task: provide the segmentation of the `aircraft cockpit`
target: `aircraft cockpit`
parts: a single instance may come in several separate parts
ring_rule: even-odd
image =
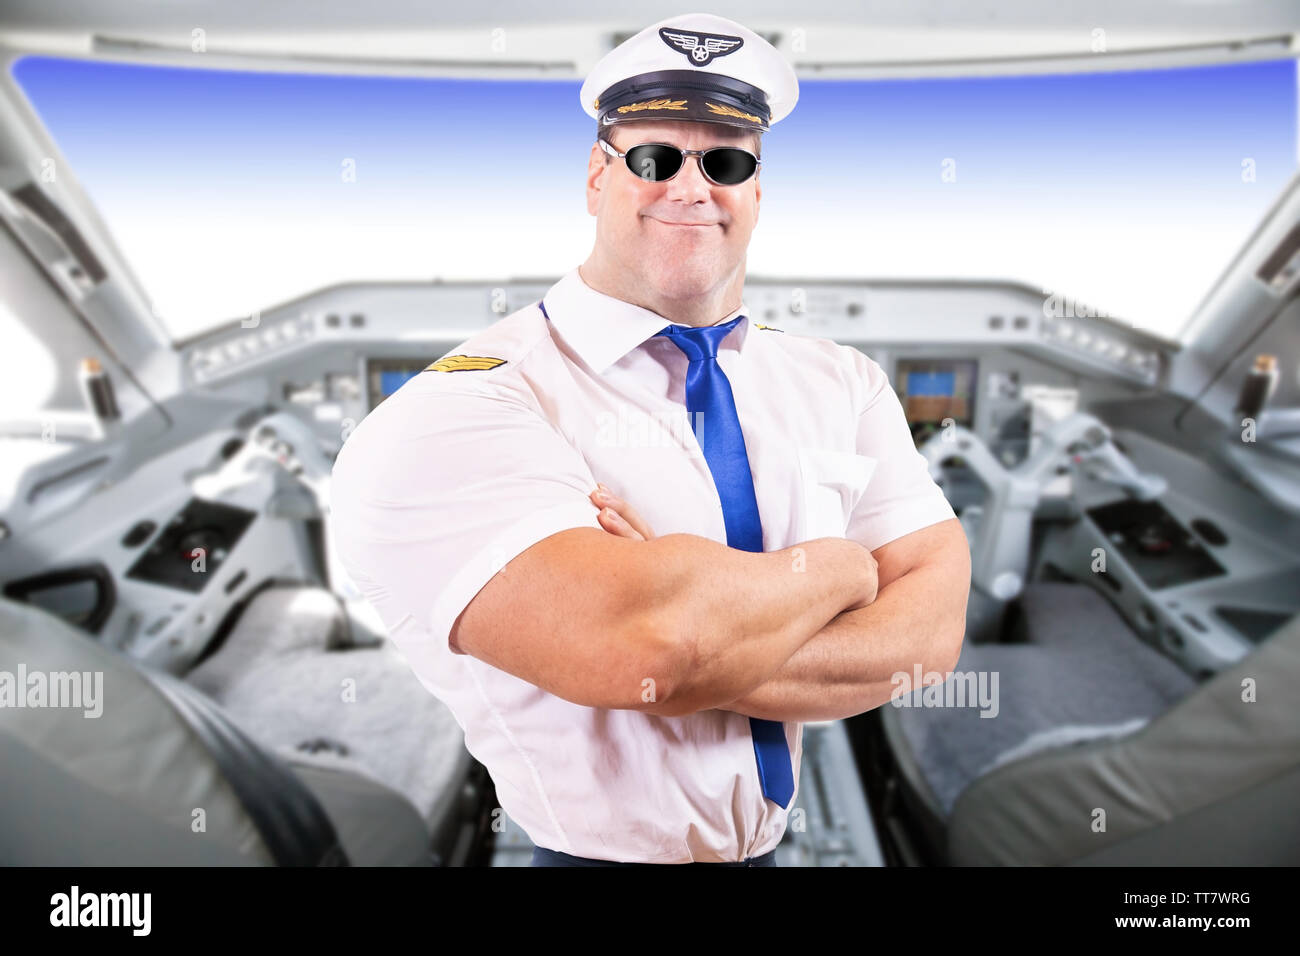
[[[371,415],[478,334],[537,306],[592,243],[581,192],[592,130],[575,99],[582,76],[650,18],[607,11],[557,40],[519,14],[495,41],[490,28],[406,4],[380,4],[400,30],[362,29],[343,7],[325,3],[313,37],[201,3],[206,31],[160,7],[153,27],[117,3],[76,18],[28,3],[0,16],[0,379],[0,863],[15,865],[317,865],[528,866],[535,843],[508,813],[474,742],[408,644],[404,649],[338,556],[331,473],[350,436]],[[764,135],[763,212],[749,254],[743,301],[755,323],[859,350],[882,370],[919,458],[960,521],[971,564],[962,654],[950,673],[904,673],[888,703],[840,719],[803,721],[797,816],[775,851],[786,866],[1293,865],[1300,861],[1300,425],[1300,183],[1295,42],[1300,20],[1283,6],[1247,2],[1245,12],[1202,4],[1192,24],[1155,4],[1135,4],[1101,40],[1060,10],[1040,32],[996,37],[964,21],[936,28],[919,9],[893,31],[822,4],[844,36],[758,16],[753,26],[795,63],[804,113]],[[522,128],[531,152],[510,154]]]

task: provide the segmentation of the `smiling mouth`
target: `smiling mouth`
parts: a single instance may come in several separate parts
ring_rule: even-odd
[[[708,226],[720,225],[717,223],[697,223],[675,222],[662,220],[655,217],[646,217],[663,224],[673,226],[709,227]]]

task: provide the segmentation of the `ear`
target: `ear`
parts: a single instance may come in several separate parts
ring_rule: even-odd
[[[606,161],[606,154],[597,142],[592,146],[586,180],[586,189],[587,207],[589,215],[596,216],[597,212],[602,181],[602,177],[609,165]]]

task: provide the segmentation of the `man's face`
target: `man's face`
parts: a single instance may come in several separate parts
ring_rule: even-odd
[[[588,212],[597,217],[597,240],[625,277],[668,298],[683,298],[709,291],[743,274],[747,246],[758,216],[761,193],[757,175],[736,186],[716,186],[703,175],[696,156],[688,157],[674,178],[663,183],[647,182],[629,170],[624,159],[612,158],[596,144],[591,154],[587,184]],[[621,153],[640,143],[662,142],[690,150],[733,144],[757,153],[756,134],[739,128],[708,122],[674,121],[637,121],[614,125],[611,144]]]

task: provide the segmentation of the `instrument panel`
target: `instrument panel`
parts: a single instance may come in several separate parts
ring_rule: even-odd
[[[1176,347],[1111,319],[1069,316],[1035,290],[1011,283],[784,281],[750,278],[745,285],[744,303],[754,319],[791,333],[827,338],[861,349],[883,367],[897,393],[918,447],[949,420],[977,432],[1009,468],[1029,455],[1034,433],[1060,409],[1097,400],[1129,398],[1158,384]],[[260,389],[267,404],[283,406],[312,422],[326,453],[336,453],[349,429],[426,366],[490,324],[539,300],[557,277],[502,282],[360,283],[336,285],[264,314],[255,328],[240,322],[183,345],[182,364],[195,388],[244,397]]]

